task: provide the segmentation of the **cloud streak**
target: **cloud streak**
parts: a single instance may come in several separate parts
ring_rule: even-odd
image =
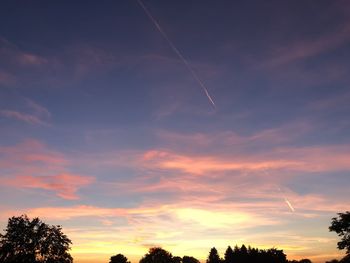
[[[69,200],[76,200],[80,198],[77,194],[78,189],[82,187],[88,186],[94,182],[94,178],[89,176],[84,176],[66,173],[56,175],[48,176],[17,176],[13,178],[6,178],[0,179],[0,181],[3,185],[18,188],[30,188],[47,190],[55,192],[58,197]]]
[[[32,125],[47,125],[46,123],[41,120],[36,116],[29,114],[17,111],[9,110],[0,110],[0,115],[7,118],[14,119],[16,120],[25,122]]]

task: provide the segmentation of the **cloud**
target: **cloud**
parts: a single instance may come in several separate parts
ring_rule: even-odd
[[[51,113],[49,112],[47,108],[46,108],[41,105],[40,105],[36,102],[28,98],[25,99],[25,100],[29,108],[30,108],[38,115],[42,117],[50,118],[51,117]]]
[[[256,227],[258,225],[278,224],[278,222],[254,213],[237,209],[233,210],[224,210],[227,208],[233,208],[233,206],[222,205],[218,207],[209,204],[207,207],[192,207],[183,203],[176,204],[151,204],[130,208],[111,208],[82,205],[66,207],[44,207],[27,209],[23,211],[31,217],[36,216],[51,220],[71,220],[75,218],[89,217],[97,219],[101,222],[108,221],[108,226],[112,225],[113,220],[119,218],[125,218],[127,222],[126,226],[130,226],[142,228],[157,228],[154,222],[158,222],[159,226],[168,226],[175,222],[186,228],[192,227],[199,224],[201,229],[203,227],[215,229],[228,228],[239,223],[242,228]],[[259,222],[252,222],[259,217]]]
[[[2,116],[11,119],[24,122],[33,125],[38,125],[49,126],[49,122],[51,115],[51,114],[46,108],[42,106],[30,99],[26,98],[25,101],[25,105],[28,110],[29,113],[17,110],[5,109],[0,110],[0,116]]]
[[[30,188],[42,190],[47,190],[55,192],[58,197],[71,200],[79,199],[77,192],[81,187],[85,187],[91,184],[95,181],[94,177],[70,173],[68,168],[69,162],[63,154],[49,149],[46,145],[36,140],[27,140],[19,144],[12,146],[4,146],[0,147],[0,169],[3,171],[0,180],[3,186],[9,186],[15,188]]]
[[[73,200],[80,199],[76,193],[79,188],[89,185],[94,182],[94,178],[89,176],[85,176],[77,175],[66,173],[50,176],[16,176],[13,178],[8,178],[0,179],[0,182],[4,185],[19,188],[34,188],[48,190],[55,192],[58,197],[69,200]]]
[[[33,139],[28,139],[24,141],[15,145],[7,146],[0,146],[0,168],[12,169],[18,171],[18,170],[22,172],[18,173],[26,173],[24,171],[32,167],[32,168],[36,167],[44,170],[45,169],[58,170],[67,166],[68,162],[64,156],[64,155],[56,151],[50,149],[43,143],[37,140]]]
[[[230,155],[226,153],[222,156],[214,155],[185,154],[163,150],[151,150],[144,153],[143,158],[143,164],[147,167],[153,167],[163,169],[173,169],[197,175],[206,174],[217,171],[254,171],[275,170],[303,171],[306,172],[318,172],[335,171],[350,170],[350,149],[348,145],[342,146],[308,147],[297,147],[293,148],[289,147],[272,149],[263,154],[246,153],[241,155],[236,154]]]
[[[296,121],[279,126],[255,132],[251,134],[239,134],[233,131],[223,131],[212,133],[183,133],[161,130],[156,131],[156,134],[160,140],[162,140],[163,144],[173,149],[177,149],[181,146],[180,150],[192,152],[194,148],[201,152],[217,152],[218,148],[222,151],[239,152],[245,151],[250,148],[254,148],[255,151],[270,149],[273,147],[280,145],[286,145],[308,133],[315,129],[314,124],[310,123],[310,121],[302,121]]]
[[[312,101],[308,104],[308,108],[315,111],[329,111],[343,109],[349,109],[350,92],[343,92],[345,93],[337,94],[332,94],[331,96],[327,96],[327,98],[324,98]]]
[[[21,121],[34,125],[46,125],[45,122],[42,121],[37,117],[33,115],[16,111],[10,110],[0,110],[0,115],[1,115],[8,118],[17,120]]]
[[[350,33],[350,23],[345,23],[345,24],[331,32],[320,36],[313,39],[305,39],[296,41],[286,45],[282,47],[275,47],[273,52],[270,56],[270,58],[262,65],[270,67],[276,67],[294,62],[300,60],[306,59],[342,46],[350,41],[349,33]]]
[[[19,66],[39,66],[44,65],[48,63],[47,59],[39,55],[32,53],[27,52],[22,50],[12,43],[6,39],[2,37],[0,37],[0,58],[4,59],[9,64],[13,64]]]
[[[229,158],[219,158],[211,156],[193,156],[185,155],[164,151],[153,150],[145,153],[144,158],[146,165],[155,166],[164,169],[174,169],[198,175],[215,171],[229,171],[240,170],[238,171],[250,170],[254,171],[268,169],[279,169],[293,167],[297,167],[302,164],[294,160],[279,159],[267,160],[259,159],[255,160],[247,156],[242,158],[238,156]]]

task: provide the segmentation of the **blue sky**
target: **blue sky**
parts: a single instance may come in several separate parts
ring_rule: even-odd
[[[337,237],[327,231],[331,218],[349,208],[350,139],[349,134],[350,5],[345,1],[238,1],[143,1],[145,6],[202,82],[215,103],[214,108],[202,87],[149,18],[137,1],[78,2],[62,1],[5,1],[0,4],[0,193],[0,224],[5,227],[8,216],[26,213],[30,216],[38,216],[50,224],[61,224],[73,242],[72,253],[77,263],[104,262],[113,254],[123,253],[135,263],[152,246],[159,245],[180,256],[187,254],[204,260],[210,248],[215,245],[221,252],[229,245],[242,244],[283,249],[291,259],[307,257],[316,262],[342,257],[336,248]]]

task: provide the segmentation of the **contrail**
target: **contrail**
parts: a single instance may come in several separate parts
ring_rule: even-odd
[[[185,65],[193,77],[201,87],[204,91],[211,104],[212,104],[215,109],[217,107],[216,106],[213,100],[204,84],[192,68],[188,62],[181,53],[172,42],[167,35],[163,30],[159,24],[154,18],[147,8],[146,7],[141,0],[137,0],[137,1],[144,11],[149,18],[163,37],[168,43],[171,48]]]
[[[280,187],[276,185],[276,186],[278,190],[282,196],[284,200],[284,201],[288,206],[291,211],[291,212],[295,212],[295,210],[291,203],[290,202],[286,197],[284,193],[282,191]],[[269,176],[270,174],[266,170],[264,167],[262,170],[265,174]]]
[[[291,212],[295,212],[295,210],[291,203],[287,198],[280,188],[281,187],[277,187],[283,198],[285,202],[288,206],[290,208]]]
[[[287,198],[284,198],[286,203],[289,207],[292,212],[296,211],[295,210],[293,206],[291,204]]]

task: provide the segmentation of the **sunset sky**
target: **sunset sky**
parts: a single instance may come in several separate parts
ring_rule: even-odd
[[[76,263],[107,263],[111,255],[122,253],[135,263],[153,246],[161,246],[177,256],[190,255],[204,261],[211,247],[216,246],[222,257],[227,245],[243,244],[264,248],[276,247],[284,250],[289,259],[311,258],[315,263],[342,257],[345,253],[336,249],[338,237],[328,231],[331,218],[350,209],[350,3],[346,1],[282,1],[278,0],[260,1],[210,1],[190,0],[172,1],[146,0],[142,2],[156,21],[151,20],[137,0],[99,1],[9,1],[0,2],[0,230],[5,228],[9,217],[24,214],[41,219],[48,224],[60,224],[73,243],[71,253]]]

